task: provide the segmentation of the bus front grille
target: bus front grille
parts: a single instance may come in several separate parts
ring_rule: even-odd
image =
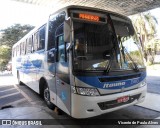
[[[99,78],[99,81],[102,82],[109,82],[118,81],[132,79],[141,77],[141,74],[139,73],[137,74],[132,75],[122,76],[111,77],[105,78]]]
[[[126,102],[118,103],[117,100],[115,100],[104,102],[98,103],[98,107],[99,106],[101,110],[104,110],[116,107],[131,103],[135,100],[138,100],[139,99],[141,94],[137,94],[137,95],[130,96],[128,101]]]

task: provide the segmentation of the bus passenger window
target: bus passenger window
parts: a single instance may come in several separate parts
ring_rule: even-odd
[[[32,47],[31,37],[26,40],[27,44],[27,53],[31,53]]]
[[[15,47],[12,51],[12,57],[14,57],[15,49]]]
[[[64,12],[62,12],[57,15],[52,15],[51,14],[49,23],[48,38],[48,47],[47,48],[48,50],[54,48],[55,46],[55,33],[58,27],[64,22],[66,13]]]
[[[16,57],[17,55],[17,50],[15,46],[14,56]]]
[[[27,43],[28,42],[24,41],[24,56],[27,52]]]
[[[60,36],[59,36],[57,40],[58,42],[58,58],[59,62],[65,62],[65,48],[63,35],[62,35]]]
[[[23,42],[22,45],[22,55],[25,55],[25,42]]]
[[[17,47],[17,57],[19,54],[19,44]]]
[[[38,49],[38,33],[37,31],[34,35],[34,42],[33,40],[34,44],[33,42],[34,51],[37,51]]]
[[[40,27],[39,34],[39,43],[38,50],[44,49],[45,47],[45,27],[44,25],[41,29]]]

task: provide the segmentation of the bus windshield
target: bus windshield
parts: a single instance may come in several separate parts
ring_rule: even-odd
[[[73,59],[74,70],[104,70],[102,71],[111,70],[133,70],[137,65],[137,68],[142,68],[144,67],[142,54],[141,54],[140,50],[140,46],[137,39],[136,38],[132,24],[127,21],[127,22],[123,19],[111,16],[115,31],[114,33],[110,23],[110,22],[103,24],[99,23],[94,23],[78,21],[74,21],[73,25],[74,29],[74,48],[73,52],[74,58]]]
[[[140,43],[135,32],[131,22],[130,20],[118,17],[111,15],[113,16],[111,16],[117,38],[119,46],[120,51],[119,60],[121,67],[121,69],[125,69],[136,68],[145,68],[145,67],[142,54],[141,47]]]

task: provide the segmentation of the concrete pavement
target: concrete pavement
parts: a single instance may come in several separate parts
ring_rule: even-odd
[[[158,94],[160,91],[160,90],[157,90],[158,93],[157,94],[153,93],[147,93],[146,98],[144,102],[137,105],[138,106],[146,108],[152,110],[160,112],[160,95]],[[152,67],[147,69],[147,83],[153,85],[155,85],[159,87],[160,85],[160,68],[156,66],[152,66]],[[159,128],[160,126],[160,125],[142,125],[140,126],[136,127],[138,128]],[[160,117],[155,118],[159,120],[160,118]],[[155,120],[154,118],[153,121]],[[151,88],[147,88],[149,89]],[[147,90],[149,91],[151,90]]]
[[[30,119],[34,121],[34,119],[36,120],[41,119],[45,120],[46,119],[54,119],[51,115],[54,113],[46,107],[39,107],[35,106],[37,107],[24,107],[10,108],[2,110],[0,110],[0,119],[4,120],[8,120],[10,119],[14,120],[19,119],[24,119],[24,121],[28,119]],[[62,125],[55,120],[57,119],[54,120],[52,121],[56,121],[56,125],[41,125],[41,123],[38,124],[40,125],[32,125],[28,126],[22,125],[14,125],[13,121],[12,124],[13,125],[1,125],[0,128],[29,128],[58,128],[56,127],[60,128],[64,128],[63,125]]]
[[[39,107],[32,105],[31,107],[27,107],[9,108],[5,108],[7,109],[0,110],[0,119],[54,119],[53,115],[52,117],[53,111],[49,110],[45,107]],[[151,93],[147,93],[147,94],[146,98],[144,102],[137,105],[138,106],[152,110],[159,112],[160,112],[160,95],[158,94]],[[156,82],[155,80],[151,78],[152,79],[147,79],[147,82],[150,82],[154,84],[159,84],[160,76],[160,70],[154,70],[148,69],[148,76],[156,76]],[[48,128],[53,127],[51,128],[57,127],[55,128],[60,127],[60,128],[65,127],[62,125],[57,123],[57,125],[53,126],[39,126],[36,128],[42,128],[46,127]],[[144,125],[145,126],[138,126],[138,128],[149,128],[153,127],[152,125],[148,126]],[[22,126],[18,126],[18,128],[25,128]],[[14,128],[14,126],[13,126],[9,126],[7,127]],[[159,127],[154,125],[154,128]],[[159,117],[155,119],[160,119],[160,117]],[[0,127],[3,128],[1,125]],[[33,126],[34,128],[36,127],[34,126]],[[15,127],[17,128],[17,126]],[[6,128],[5,126],[4,128]]]
[[[9,108],[2,110],[0,110],[0,119],[53,119],[51,120],[56,121],[58,119],[60,119],[57,114],[57,117],[59,118],[55,118],[51,115],[55,114],[54,112],[50,110],[46,107],[42,107],[33,106],[29,107],[25,107],[13,108]],[[140,104],[138,104],[138,106],[153,110],[160,112],[160,95],[149,93],[147,93],[147,96],[144,102]],[[62,128],[66,127],[66,125],[63,125],[58,122],[56,122],[56,125],[47,125],[31,126],[25,128],[54,128],[54,127],[57,128],[57,127]],[[135,126],[138,128],[159,128],[159,125],[141,125],[139,126]],[[24,128],[26,127],[24,126],[6,126],[3,128]],[[80,127],[78,126],[73,125],[69,127],[75,128],[73,127]],[[155,119],[160,119],[160,117],[159,117]],[[4,127],[0,126],[2,128]]]
[[[160,95],[158,94],[151,93],[147,93],[145,101],[137,105],[138,106],[139,106],[153,110],[160,112]]]
[[[159,94],[151,93],[147,92],[146,98],[144,102],[137,105],[138,106],[139,106],[153,110],[160,112],[160,96]],[[152,69],[150,68],[147,69],[147,83],[150,84],[160,86],[160,68],[157,68],[156,66],[155,70],[153,66]],[[159,91],[160,93],[160,90],[156,90]]]
[[[0,110],[0,119],[52,119],[52,118],[45,110],[45,108],[31,107],[19,107],[15,108],[10,108],[2,110]]]

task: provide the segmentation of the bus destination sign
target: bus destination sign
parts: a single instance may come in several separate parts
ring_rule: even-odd
[[[97,22],[105,22],[106,21],[104,17],[100,17],[96,15],[89,14],[85,13],[73,13],[73,17],[76,18],[90,21]]]

